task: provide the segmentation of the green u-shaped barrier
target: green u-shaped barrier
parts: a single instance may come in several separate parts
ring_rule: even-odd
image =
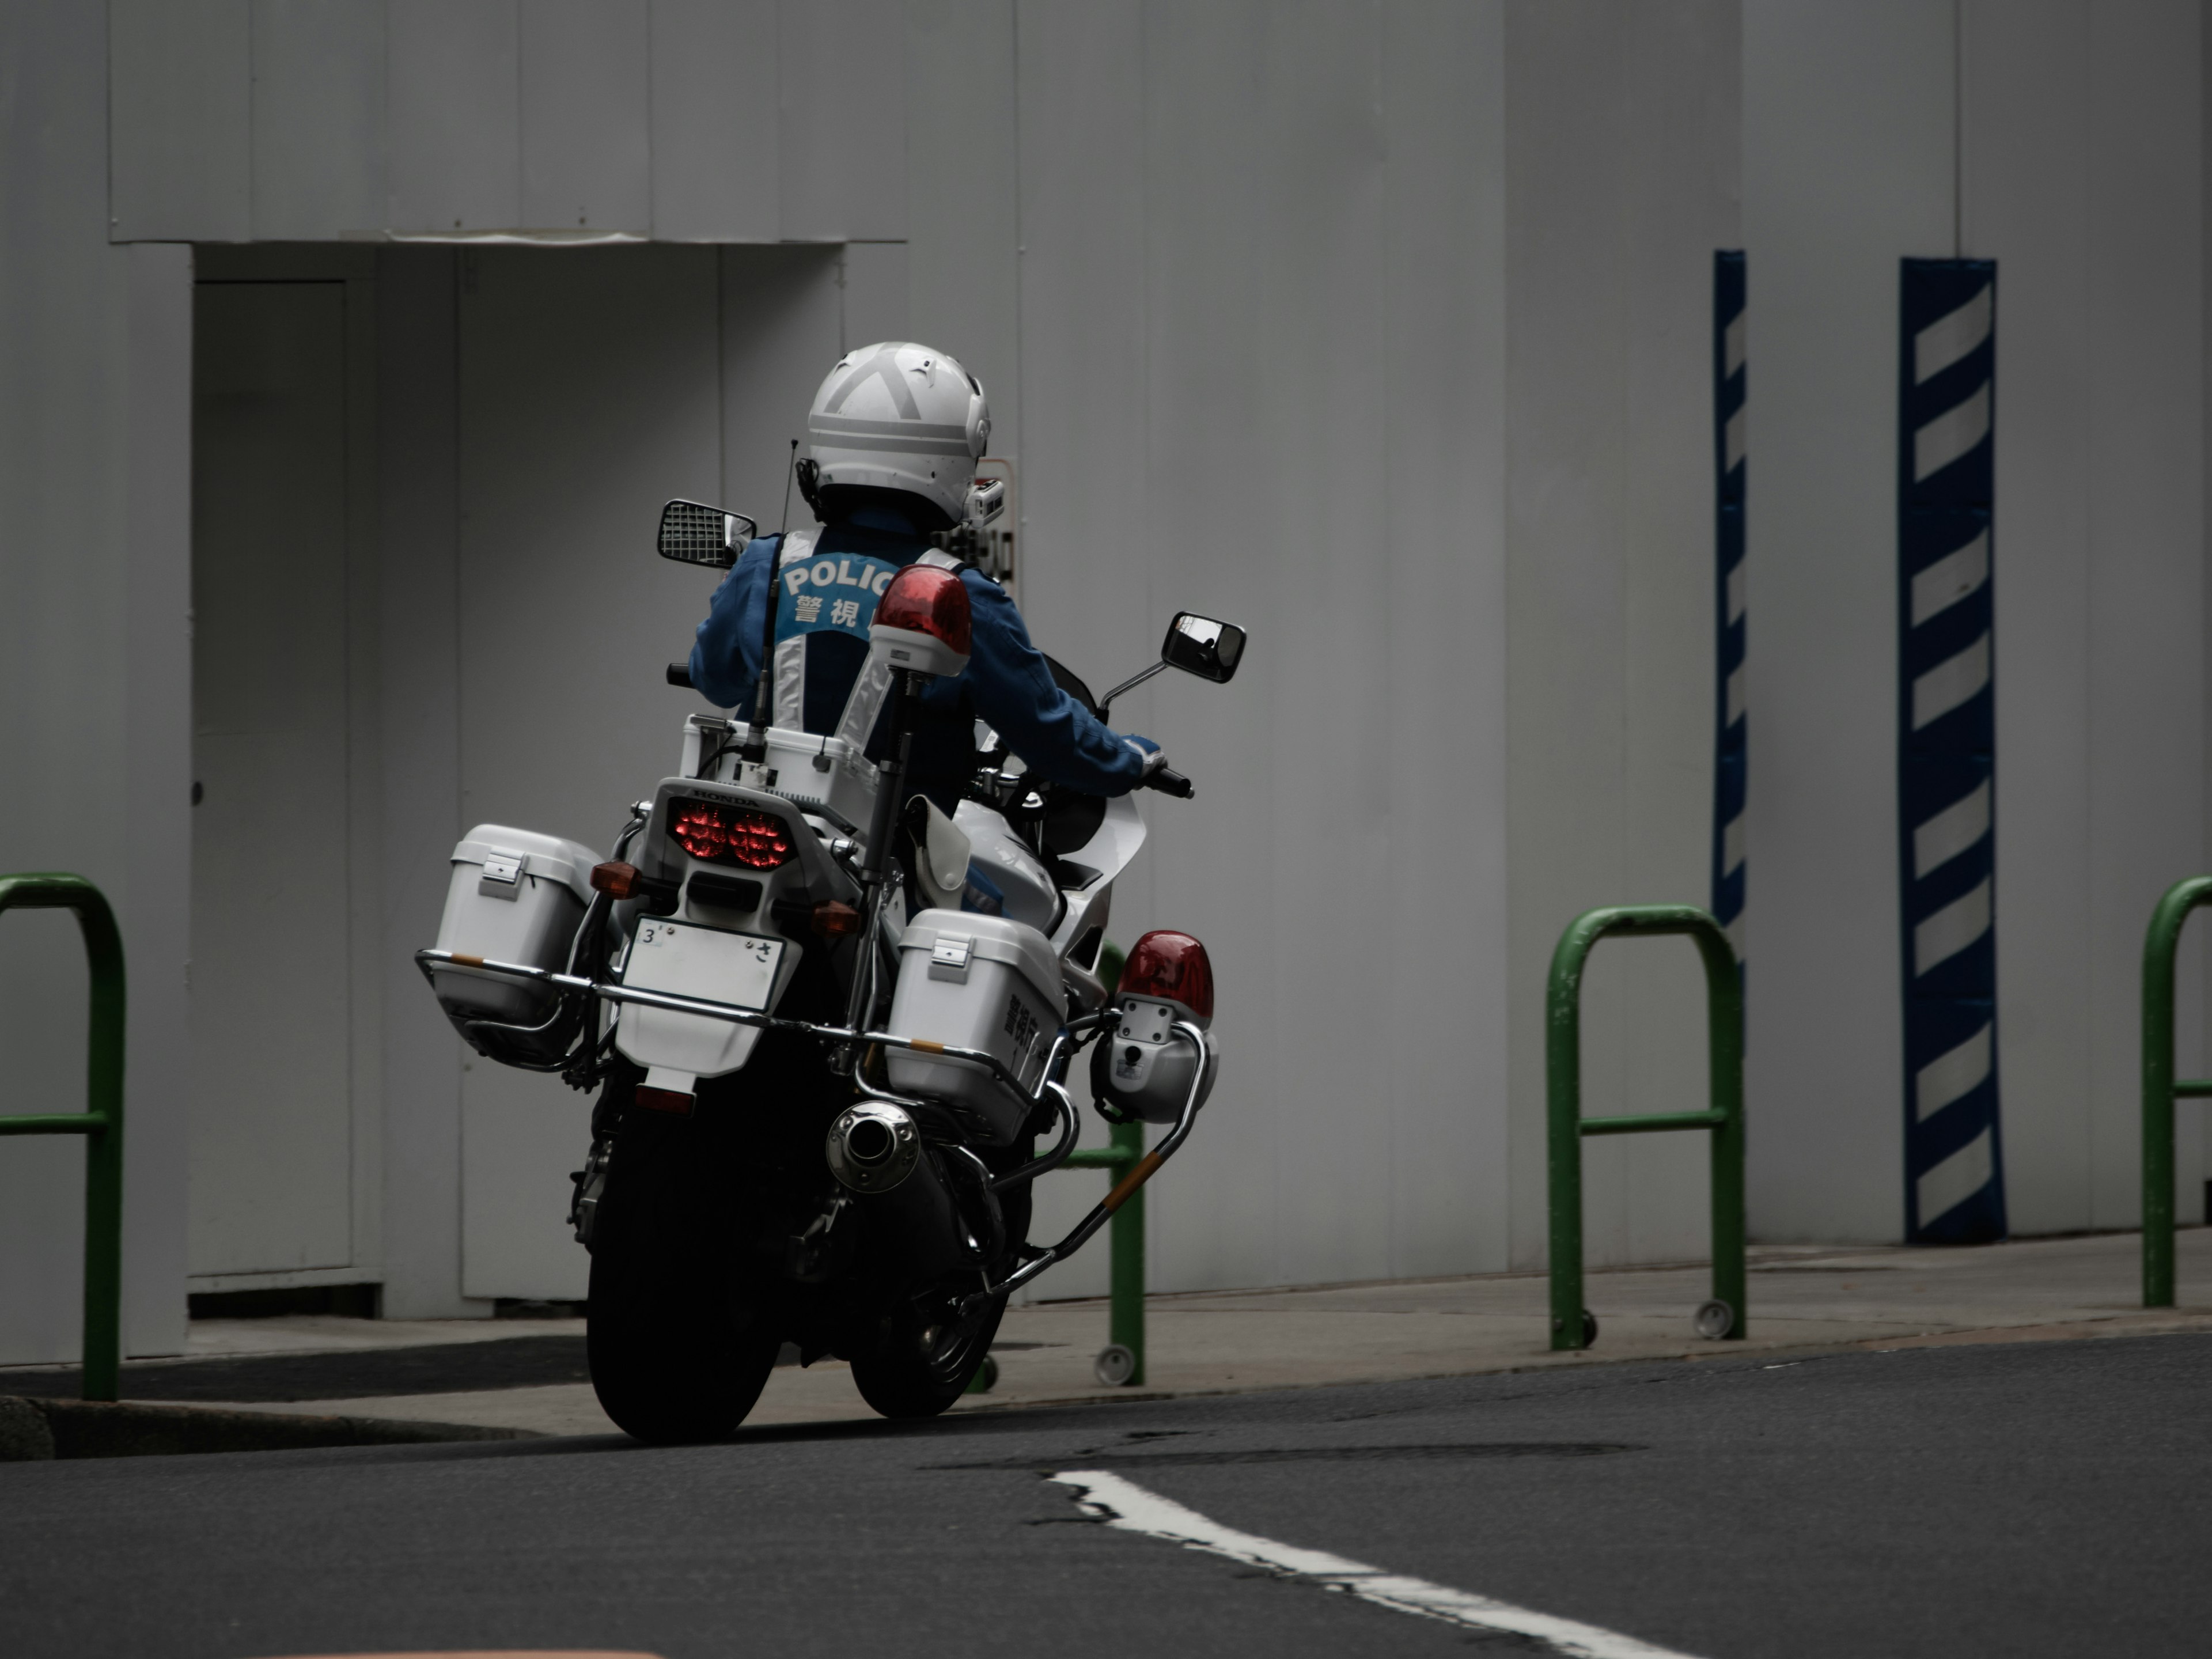
[[[1129,1195],[1109,1221],[1109,1343],[1127,1348],[1135,1364],[1124,1386],[1139,1386],[1146,1382],[1145,1279],[1146,1275],[1144,1190],[1141,1187]],[[1145,1125],[1134,1122],[1114,1126],[1108,1147],[1073,1152],[1062,1167],[1107,1170],[1117,1182],[1141,1161],[1145,1153]]]
[[[1127,1348],[1135,1364],[1124,1386],[1137,1387],[1146,1382],[1145,1252],[1145,1189],[1139,1186],[1115,1212],[1109,1224],[1109,1343]],[[1082,1149],[1072,1153],[1062,1168],[1104,1169],[1115,1183],[1127,1176],[1145,1156],[1146,1126],[1139,1121],[1113,1126],[1108,1146],[1095,1150]],[[1125,957],[1121,949],[1109,940],[1102,946],[1096,967],[1100,978],[1109,988],[1118,987]]]
[[[1583,1298],[1581,1139],[1584,1136],[1685,1129],[1711,1131],[1712,1297],[1729,1310],[1728,1328],[1712,1334],[1741,1340],[1747,1333],[1742,1061],[1743,1039],[1741,979],[1735,953],[1714,916],[1686,904],[1598,908],[1582,914],[1562,933],[1550,970],[1547,1003],[1551,1348],[1559,1352],[1588,1347]],[[1585,960],[1599,939],[1610,934],[1688,934],[1698,947],[1707,979],[1711,1109],[1706,1111],[1585,1119],[1580,1115],[1580,990]]]
[[[2175,1074],[2174,1006],[2175,957],[2179,935],[2191,910],[2212,902],[2212,875],[2184,878],[2169,888],[2155,907],[2147,933],[2143,954],[2142,1051],[2143,1305],[2148,1308],[2174,1305],[2174,1103],[2179,1097],[2212,1096],[2212,1080],[2177,1080]]]
[[[0,1116],[0,1134],[81,1133],[88,1137],[83,1297],[82,1394],[86,1400],[114,1401],[118,1389],[122,1211],[125,979],[121,943],[111,908],[97,887],[82,877],[61,872],[0,876],[0,911],[14,908],[68,908],[77,917],[88,958],[91,1003],[87,1109],[82,1113]]]

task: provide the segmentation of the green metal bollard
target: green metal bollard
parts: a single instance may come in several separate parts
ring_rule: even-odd
[[[87,951],[90,980],[88,1102],[84,1113],[0,1117],[0,1134],[77,1133],[88,1136],[83,1297],[82,1395],[88,1400],[112,1401],[118,1397],[119,1377],[125,979],[122,945],[111,908],[97,888],[82,877],[64,873],[33,873],[0,877],[0,908],[68,908],[76,913]]]
[[[2212,1096],[2212,1080],[2175,1079],[2174,986],[2176,951],[2181,929],[2191,910],[2212,902],[2212,875],[2182,879],[2168,889],[2154,908],[2146,935],[2142,966],[2142,1057],[2143,1305],[2147,1308],[2174,1306],[2174,1103],[2177,1097]]]
[[[1145,1306],[1145,1192],[1140,1187],[1115,1210],[1109,1225],[1109,1345],[1125,1347],[1133,1358],[1133,1369],[1123,1386],[1140,1386],[1146,1380]],[[1064,1167],[1104,1169],[1113,1175],[1117,1184],[1145,1156],[1145,1125],[1135,1122],[1113,1126],[1107,1148],[1076,1151]],[[1111,990],[1118,987],[1126,954],[1110,941],[1103,945],[1097,961],[1097,976]]]
[[[1741,978],[1734,951],[1715,918],[1692,905],[1596,908],[1574,919],[1561,937],[1550,969],[1547,1011],[1552,1350],[1577,1352],[1589,1346],[1585,1327],[1580,1140],[1583,1136],[1697,1128],[1711,1130],[1712,1296],[1732,1315],[1724,1338],[1741,1340],[1747,1329],[1745,1223]],[[1595,942],[1609,933],[1689,934],[1698,946],[1707,981],[1711,1110],[1595,1119],[1582,1119],[1579,1073],[1579,995],[1584,963]]]
[[[1109,1343],[1127,1348],[1133,1357],[1134,1366],[1124,1386],[1138,1386],[1146,1382],[1145,1312],[1145,1191],[1139,1187],[1116,1209],[1109,1224]],[[1077,1151],[1070,1156],[1065,1167],[1107,1169],[1119,1182],[1142,1159],[1145,1152],[1143,1123],[1115,1125],[1108,1148]]]

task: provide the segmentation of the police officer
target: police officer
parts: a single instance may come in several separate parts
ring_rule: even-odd
[[[897,569],[924,556],[946,562],[928,538],[979,516],[982,496],[972,476],[988,443],[991,422],[981,385],[951,356],[915,343],[878,343],[846,355],[819,386],[808,418],[809,455],[798,462],[799,484],[820,527],[754,539],[716,591],[690,657],[690,683],[712,702],[751,718],[772,562],[777,586],[771,725],[880,744],[877,707],[854,695],[868,653],[868,630],[879,598]],[[962,568],[973,620],[969,664],[962,674],[928,684],[915,733],[908,786],[951,812],[975,766],[974,720],[987,721],[1033,775],[1099,796],[1124,794],[1162,766],[1165,756],[1152,740],[1115,733],[1057,683],[1010,597],[988,577]]]

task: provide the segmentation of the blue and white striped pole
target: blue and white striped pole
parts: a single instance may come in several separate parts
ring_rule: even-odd
[[[1904,1002],[1906,1235],[1915,1242],[1971,1242],[2002,1237],[2007,1231],[2000,1139],[1996,1033],[1992,540],[1996,264],[1982,259],[1902,260],[1899,477],[1899,805]]]
[[[1745,814],[1747,779],[1746,681],[1746,261],[1742,251],[1720,251],[1714,255],[1713,354],[1717,526],[1717,647],[1715,783],[1711,875],[1711,911],[1729,938],[1741,963],[1744,955],[1742,918],[1746,895]]]

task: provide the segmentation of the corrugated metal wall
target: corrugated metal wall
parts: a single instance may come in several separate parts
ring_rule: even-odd
[[[392,0],[383,5],[117,3],[112,88],[116,237],[276,240],[477,234],[843,244],[837,252],[733,248],[688,276],[674,252],[386,251],[378,264],[384,331],[385,695],[384,909],[393,962],[434,928],[443,849],[456,823],[517,816],[584,838],[660,767],[676,707],[646,686],[684,607],[639,560],[657,500],[709,487],[681,457],[719,453],[725,498],[773,513],[787,437],[837,344],[914,333],[959,353],[987,381],[1017,482],[1024,603],[1041,641],[1099,684],[1146,660],[1174,609],[1214,610],[1252,628],[1256,647],[1234,687],[1157,681],[1118,709],[1200,781],[1195,803],[1154,802],[1155,842],[1121,892],[1117,935],[1171,921],[1216,944],[1231,1078],[1154,1213],[1156,1283],[1222,1285],[1461,1271],[1534,1261],[1541,1229],[1540,1069],[1532,1001],[1559,927],[1589,902],[1699,894],[1705,794],[1704,272],[1712,246],[1733,240],[1735,5],[1724,0],[1620,8],[1398,0],[1336,4],[700,3]],[[574,1293],[556,1228],[558,1085],[467,1073],[406,973],[385,981],[386,1284],[396,1306],[459,1311],[471,1295]],[[1694,975],[1647,960],[1592,975],[1590,1110],[1689,1103],[1699,1088]],[[1698,1250],[1704,1198],[1698,1148],[1654,1142],[1593,1158],[1592,1259]],[[514,1176],[453,1234],[450,1200],[506,1146]],[[667,396],[639,404],[635,373],[664,354]],[[720,353],[719,409],[681,392]],[[1060,1294],[1101,1279],[1103,1260],[1055,1278]],[[1091,1183],[1065,1177],[1049,1206],[1077,1208]]]
[[[909,93],[947,88],[964,96],[969,64],[915,88],[907,75],[907,7],[893,0],[113,0],[110,86],[113,234],[119,240],[321,240],[375,234],[434,234],[524,228],[684,241],[896,240],[907,235],[906,125]]]

